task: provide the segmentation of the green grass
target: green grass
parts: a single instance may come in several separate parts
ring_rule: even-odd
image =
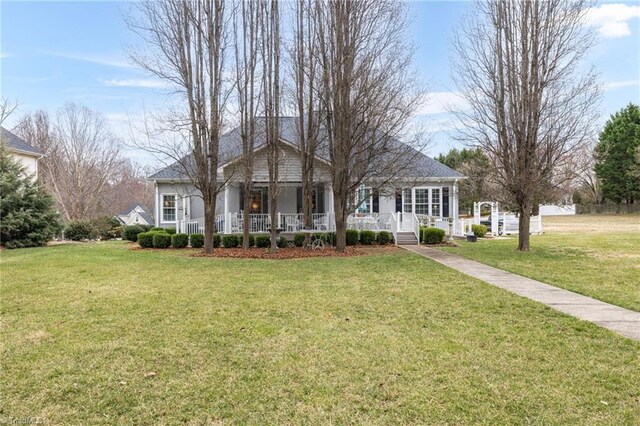
[[[442,248],[447,252],[457,254],[505,270],[636,311],[640,311],[640,232],[614,235],[605,233],[587,233],[551,234],[531,237],[531,252],[517,252],[517,237],[499,240],[480,240],[476,243],[461,242],[458,248]]]
[[[41,417],[49,424],[417,424],[638,424],[640,420],[640,344],[470,278],[407,252],[352,258],[329,258],[283,261],[192,258],[185,252],[130,251],[124,243],[95,243],[2,252],[2,372],[0,376],[2,403],[0,418]]]

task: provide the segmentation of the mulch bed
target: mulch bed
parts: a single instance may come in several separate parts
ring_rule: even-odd
[[[356,247],[352,246],[347,247],[345,253],[339,253],[332,247],[328,247],[323,250],[316,250],[293,247],[280,249],[273,255],[269,253],[269,249],[261,248],[251,248],[247,250],[240,248],[223,248],[215,249],[213,253],[208,255],[202,252],[195,253],[191,256],[198,257],[235,258],[268,259],[292,259],[303,258],[326,257],[347,257],[378,254],[389,253],[395,252],[400,249],[392,245],[386,246],[370,246],[366,247],[360,246]]]

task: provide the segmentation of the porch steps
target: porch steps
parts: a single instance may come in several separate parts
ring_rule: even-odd
[[[397,242],[395,242],[399,245],[418,245],[419,243],[414,233],[412,232],[398,232],[397,235]]]

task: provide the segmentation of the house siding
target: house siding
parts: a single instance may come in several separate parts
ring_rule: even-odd
[[[177,208],[176,213],[176,221],[180,221],[185,219],[185,213],[182,201],[184,197],[189,197],[189,212],[190,219],[195,219],[204,217],[204,204],[199,191],[191,184],[158,182],[155,203],[155,208],[154,213],[157,217],[156,223],[161,227],[172,227],[177,225],[173,222],[164,222],[163,219],[161,203],[162,203],[162,196],[166,194],[177,194],[176,204]],[[224,214],[224,190],[217,195],[216,210],[216,214]]]
[[[38,158],[34,156],[23,154],[24,153],[12,152],[10,151],[11,155],[25,168],[25,173],[28,175],[34,175],[35,178],[37,178],[38,168]]]
[[[281,148],[282,155],[279,163],[278,180],[282,182],[302,182],[302,171],[300,157],[300,153],[291,147],[283,144]],[[252,180],[255,182],[269,182],[267,150],[263,149],[258,151],[254,160],[254,170]],[[323,162],[316,160],[314,167],[314,182],[326,182],[330,181],[330,176],[328,166]],[[230,165],[225,170],[225,178],[237,183],[243,181],[243,172],[241,167],[237,165]]]

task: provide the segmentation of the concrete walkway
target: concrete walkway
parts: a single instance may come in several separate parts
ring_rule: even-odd
[[[531,279],[482,264],[478,262],[432,248],[414,245],[416,246],[402,246],[406,249],[478,279],[516,294],[544,304],[552,308],[580,319],[588,321],[635,340],[640,340],[640,313],[626,309]]]

